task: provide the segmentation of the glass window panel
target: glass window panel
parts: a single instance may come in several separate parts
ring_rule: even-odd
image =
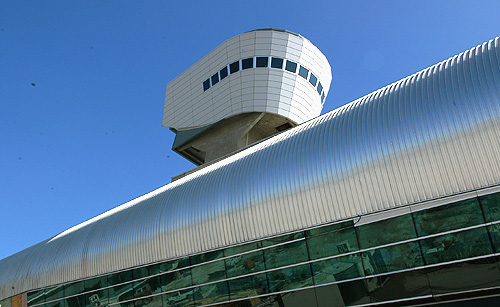
[[[309,72],[309,70],[302,66],[300,66],[299,73],[299,75],[307,80]]]
[[[46,307],[64,307],[65,300],[64,302],[64,300],[60,300],[58,301],[47,303],[44,305],[43,306]],[[38,306],[38,307],[42,307],[42,306]]]
[[[495,252],[499,252],[500,250],[500,224],[494,224],[496,225],[488,226],[488,229],[490,233],[493,245],[495,249]]]
[[[285,235],[268,239],[262,240],[262,246],[265,247],[271,246],[276,244],[285,243],[294,240],[299,239],[304,237],[304,233],[303,232],[299,232],[293,234]]]
[[[316,86],[317,82],[317,77],[313,74],[311,72],[310,76],[309,81],[313,86]]]
[[[196,255],[190,257],[191,265],[194,265],[213,260],[219,259],[224,257],[223,250],[216,250],[218,251],[214,251]]]
[[[307,237],[313,236],[325,233],[336,231],[347,228],[353,227],[354,224],[352,220],[349,220],[349,221],[333,224],[312,229],[307,230],[305,233]]]
[[[357,228],[360,244],[360,248],[368,248],[410,239],[416,237],[414,225],[410,214],[400,216],[364,225]]]
[[[186,267],[190,265],[190,262],[189,257],[185,257],[180,259],[163,263],[160,264],[160,272],[168,272],[174,270],[175,270]]]
[[[264,250],[264,257],[266,264],[266,268],[270,269],[279,267],[298,263],[308,261],[308,258],[305,239],[300,241],[294,242],[289,244],[281,245],[271,248]]]
[[[268,67],[268,57],[256,57],[256,67]]]
[[[226,268],[228,277],[234,277],[251,273],[265,270],[264,259],[262,251],[257,251],[255,252],[249,253],[233,257],[226,259]]]
[[[134,299],[133,282],[129,282],[129,283],[118,285],[112,287],[108,290],[109,294],[109,298],[110,302],[119,302]]]
[[[163,306],[176,307],[187,307],[194,306],[194,298],[193,291],[194,290],[190,289],[189,290],[185,290],[168,293],[166,293],[163,297]]]
[[[108,304],[108,289],[102,289],[100,290],[94,291],[86,294],[85,297],[85,307],[89,307],[104,306]]]
[[[185,270],[180,270],[168,273],[161,275],[162,290],[164,292],[183,288],[188,287],[192,285],[191,270],[189,269],[183,269]]]
[[[248,59],[243,59],[242,62],[242,70],[249,69],[249,68],[253,68],[253,58],[246,58]]]
[[[309,264],[300,265],[292,267],[279,270],[268,272],[268,276],[270,287],[270,292],[275,292],[279,291],[295,289],[303,287],[312,285],[311,269]]]
[[[133,270],[133,278],[134,280],[153,275],[160,273],[159,266],[158,264],[148,266],[139,268]]]
[[[45,302],[45,289],[44,289],[37,291],[33,292],[29,292],[27,295],[28,305],[31,305],[40,303]]]
[[[489,257],[480,259],[470,260],[433,267],[426,270],[429,281],[433,294],[444,294],[467,290],[480,289],[498,287],[500,283],[497,264],[494,257]],[[477,306],[473,304],[469,306]]]
[[[98,277],[84,281],[85,291],[92,291],[92,292],[85,294],[85,306],[92,307],[104,305],[108,303],[108,289],[101,289],[104,287],[108,286],[107,276]],[[93,292],[92,290],[97,290]]]
[[[195,285],[204,283],[218,280],[226,278],[225,267],[224,259],[219,261],[213,262],[208,263],[198,266],[191,268],[192,272],[193,284]]]
[[[373,303],[423,296],[432,294],[430,288],[428,280],[424,270],[416,270],[387,275],[380,276],[369,278],[367,280],[367,284],[371,286],[369,288],[371,301]],[[407,302],[399,305],[399,306],[406,305],[414,305]]]
[[[484,211],[487,223],[488,222],[490,222],[500,220],[500,193],[496,193],[494,194],[486,195],[480,197],[480,201]]]
[[[361,257],[359,254],[354,254],[347,256],[325,260],[311,263],[312,267],[314,279],[316,285],[332,282],[350,279],[359,277],[363,276],[363,267]]]
[[[227,283],[226,281],[212,284],[211,284],[195,288],[194,290],[195,296],[195,306],[210,304],[218,302],[225,301],[229,299],[229,295]]]
[[[81,307],[86,305],[85,296],[86,295],[80,295],[78,296],[74,296],[66,298],[66,306],[73,307]]]
[[[325,302],[322,304],[317,305],[323,307],[338,306],[347,306],[363,304],[370,303],[368,292],[369,287],[364,280],[356,280],[352,281],[329,285],[319,287],[315,288],[316,294],[320,301]],[[325,298],[328,298],[328,301],[325,301]]]
[[[138,281],[134,282],[134,296],[133,294],[134,299],[146,296],[150,296],[154,294],[157,294],[161,292],[161,277],[159,276],[155,276],[157,277],[152,277],[148,278]],[[145,299],[145,301],[150,301],[149,299]]]
[[[265,294],[270,292],[267,285],[267,279],[265,274],[259,274],[242,278],[230,280],[228,280],[231,299],[235,299],[260,295]]]
[[[204,91],[208,90],[210,87],[210,79],[208,79],[203,82],[203,87]]]
[[[279,58],[277,58],[273,57],[271,60],[271,67],[273,68],[282,69],[283,67],[283,59]]]
[[[321,96],[321,102],[324,103],[325,97],[324,92]]]
[[[262,246],[261,242],[254,242],[246,244],[227,248],[224,250],[224,254],[226,257],[242,253],[261,248]]]
[[[212,85],[213,86],[219,82],[219,77],[218,73],[216,73],[211,77],[211,81]]]
[[[142,298],[137,300],[133,302],[135,307],[149,306],[147,307],[155,306],[163,306],[162,299],[162,295],[156,295],[158,296],[146,297]]]
[[[418,242],[408,242],[410,243],[401,244],[378,249],[368,251],[363,253],[363,260],[365,268],[365,275],[371,275],[406,269],[423,266],[423,261],[421,257],[420,247],[419,247]]]
[[[47,289],[45,293],[45,301],[48,302],[60,299],[64,297],[64,286],[62,285],[58,286],[57,286]]]
[[[311,237],[307,238],[307,242],[309,250],[310,258],[315,259],[342,254],[358,250],[358,245],[355,230],[353,227],[342,230],[328,233],[321,235]]]
[[[289,60],[287,60],[285,68],[285,70],[295,73],[297,69],[297,63],[293,62]]]
[[[224,68],[220,70],[220,79],[222,80],[226,77],[228,76],[228,70],[227,66],[225,67]]]
[[[65,295],[66,297],[76,295],[84,292],[84,282],[82,281],[78,282],[77,282],[70,284],[65,285]]]
[[[474,198],[450,204],[419,211],[414,213],[415,222],[419,236],[423,236],[447,231],[484,223],[483,217],[479,205],[477,198]]]
[[[492,253],[489,237],[485,227],[474,229],[469,230],[421,240],[422,250],[427,264],[431,264],[456,260],[466,258],[489,254]]]
[[[231,63],[229,69],[230,67],[230,73],[232,74],[239,71],[240,67],[239,61],[234,61],[236,62]]]
[[[318,94],[322,94],[321,93],[323,89],[323,87],[320,81],[318,84],[317,90]]]

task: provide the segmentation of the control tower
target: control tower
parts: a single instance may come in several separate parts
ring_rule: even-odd
[[[311,119],[319,115],[329,90],[332,77],[330,64],[322,52],[308,40],[300,35],[286,30],[276,29],[260,29],[241,34],[229,39],[224,42],[169,83],[167,87],[162,125],[170,128],[176,135],[172,149],[196,165],[201,165],[225,156],[270,136]]]

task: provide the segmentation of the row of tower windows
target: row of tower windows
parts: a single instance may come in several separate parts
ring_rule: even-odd
[[[300,65],[293,61],[275,57],[253,57],[249,58],[243,59],[234,62],[226,66],[203,82],[203,90],[206,91],[217,84],[220,81],[224,79],[229,75],[244,70],[254,68],[267,68],[284,69],[289,72],[294,73],[298,73],[298,75],[309,81],[309,82],[317,91],[321,98],[322,103],[324,103],[325,94],[323,91],[323,86],[316,76],[308,69],[301,65]]]

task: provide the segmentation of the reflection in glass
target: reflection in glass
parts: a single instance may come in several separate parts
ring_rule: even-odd
[[[488,258],[484,258],[462,262],[449,264],[442,266],[432,267],[426,270],[429,281],[433,294],[441,294],[460,291],[477,289],[494,287],[498,287],[500,283],[497,264],[494,257],[490,257]]]
[[[285,70],[295,73],[297,69],[297,63],[293,62],[289,60],[287,60],[286,63]]]
[[[494,248],[497,253],[500,251],[500,224],[494,224],[496,225],[488,226],[488,229],[490,233],[493,245]]]
[[[309,74],[309,70],[302,66],[300,66],[299,73],[299,75],[307,80],[308,74]]]
[[[432,208],[420,211],[414,213],[415,222],[419,236],[423,236],[457,229],[484,223],[483,217],[479,205],[477,198],[476,198],[466,200],[442,206]]]
[[[318,84],[317,90],[318,94],[322,94],[321,93],[323,89],[323,87],[320,81]]]
[[[358,254],[351,255],[311,263],[312,267],[314,279],[314,283],[317,285],[332,282],[355,278],[363,276],[363,268],[360,255]]]
[[[246,58],[248,59],[243,59],[242,62],[242,70],[249,69],[249,68],[253,68],[253,58]]]
[[[229,294],[227,285],[227,281],[217,283],[198,287],[194,288],[195,300],[196,306],[214,303],[229,300]]]
[[[122,301],[129,300],[134,298],[133,286],[133,282],[129,282],[132,280],[132,271],[126,271],[110,275],[108,280],[110,284],[114,286],[109,289],[109,298],[110,302],[117,302]],[[126,284],[120,284],[124,282]]]
[[[271,60],[271,67],[274,68],[282,69],[283,67],[283,59],[281,58],[277,58],[273,57]]]
[[[415,232],[414,225],[410,214],[407,214],[392,218],[375,222],[358,227],[358,232],[361,249],[368,248],[410,239],[416,237]]]
[[[44,302],[45,302],[45,289],[42,289],[42,290],[31,292],[30,291],[27,295],[28,304],[30,305],[37,304]]]
[[[230,247],[225,249],[224,252],[224,256],[226,256],[226,257],[242,253],[261,248],[262,246],[261,242],[253,242],[247,244]]]
[[[267,284],[266,274],[259,274],[242,278],[230,280],[228,280],[231,299],[235,299],[239,298],[255,296],[265,294],[269,292]]]
[[[298,263],[303,262],[308,260],[308,258],[305,239],[287,244],[277,246],[264,250],[264,256],[266,264],[266,268],[270,269],[279,267]]]
[[[431,294],[429,283],[424,270],[416,270],[387,275],[385,275],[376,277],[368,278],[366,282],[370,287],[370,293],[369,293],[372,303],[394,300],[413,297],[417,297]]]
[[[268,57],[256,57],[256,67],[267,67],[268,65]]]
[[[480,197],[480,201],[484,211],[487,223],[488,222],[496,221],[500,220],[500,193],[496,193],[492,194],[483,196]]]
[[[188,287],[192,285],[191,273],[190,269],[181,270],[172,272],[161,275],[161,279],[162,289],[163,292]]]
[[[338,255],[358,250],[358,245],[355,230],[354,228],[348,228],[343,230],[332,232],[307,238],[307,242],[311,259],[317,259],[330,256]]]
[[[273,292],[294,289],[312,285],[311,269],[309,263],[301,265],[273,271],[267,273],[268,275],[270,286],[270,291]]]
[[[62,285],[58,286],[57,286],[47,289],[45,293],[45,301],[48,302],[60,299],[64,297],[65,297],[64,292],[64,286]]]
[[[422,249],[427,264],[431,264],[473,257],[492,253],[491,246],[486,228],[482,227],[465,231],[443,235],[441,236],[421,240]]]
[[[225,279],[226,277],[224,260],[219,260],[221,261],[212,262],[197,266],[192,268],[192,274],[193,284],[195,285],[218,280]]]
[[[261,271],[265,269],[264,262],[263,251],[257,251],[250,253],[244,254],[226,259],[227,277],[234,277]]]
[[[107,276],[98,277],[84,281],[85,291],[92,291],[92,292],[86,294],[85,297],[86,306],[91,307],[99,306],[104,305],[108,303],[108,289],[101,289],[104,287],[108,286],[107,280]],[[92,290],[97,290],[93,292]]]
[[[172,292],[164,294],[163,297],[163,304],[164,306],[175,307],[187,307],[194,306],[193,289],[188,289],[190,290],[185,290]]]
[[[210,87],[210,79],[208,79],[203,82],[203,87],[204,91],[208,90]]]
[[[317,77],[312,73],[310,75],[309,82],[314,86],[316,86],[317,81]]]
[[[410,242],[403,244],[395,245],[368,251],[363,253],[363,260],[365,267],[365,275],[371,275],[412,268],[422,266],[423,262],[418,242]]]
[[[220,80],[222,80],[226,77],[228,76],[228,70],[227,66],[223,68],[222,68],[219,73],[220,73]]]
[[[189,258],[190,257],[187,257],[179,259],[176,260],[163,263],[160,264],[160,272],[167,272],[178,269],[186,267],[190,265]]]
[[[230,64],[230,73],[232,74],[239,71],[240,67],[239,61],[236,61]]]

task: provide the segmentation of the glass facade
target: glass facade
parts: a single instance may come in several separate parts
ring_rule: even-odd
[[[245,244],[128,270],[107,275],[33,291],[27,294],[28,306],[201,306],[205,305],[230,306],[320,306],[363,304],[399,300],[425,303],[437,297],[452,297],[471,290],[479,293],[500,287],[499,256],[495,254],[500,248],[500,193],[497,193],[430,208],[361,225],[348,221],[269,238]]]

